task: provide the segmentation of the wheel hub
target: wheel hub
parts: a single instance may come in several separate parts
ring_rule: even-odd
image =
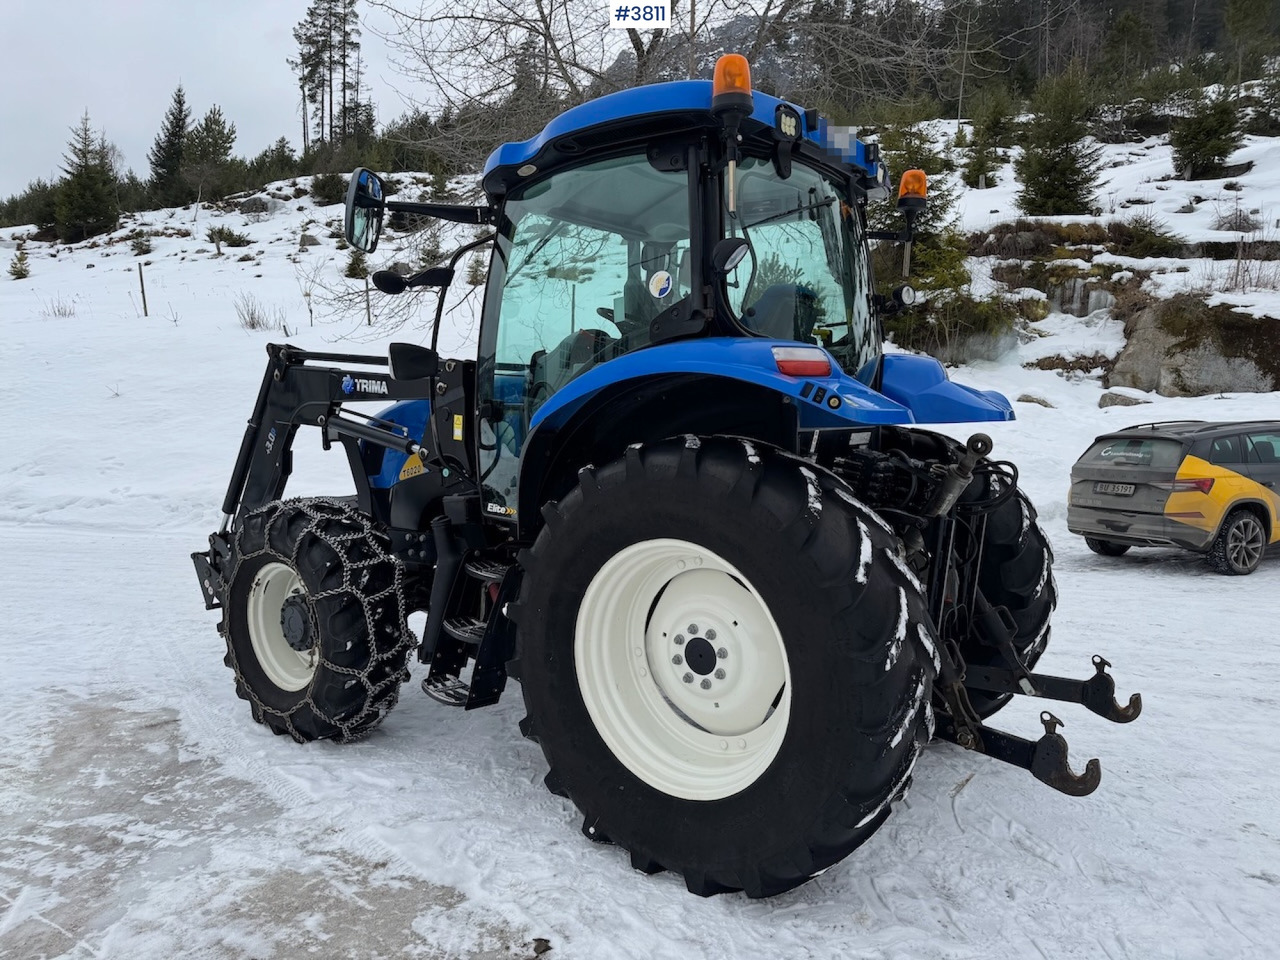
[[[267,679],[281,689],[290,692],[302,689],[312,681],[319,659],[319,649],[304,585],[297,571],[285,564],[273,561],[264,565],[254,578],[245,605],[245,618],[253,653]]]
[[[714,648],[705,637],[696,636],[686,644],[684,657],[691,670],[700,676],[707,676],[715,669],[716,661],[716,653]]]
[[[282,631],[287,642],[292,649],[299,652],[309,651],[316,644],[312,634],[308,603],[304,595],[297,594],[287,597],[282,606],[280,619]]]
[[[706,548],[683,540],[646,540],[623,549],[601,568],[586,590],[579,612],[575,641],[575,665],[584,702],[599,733],[617,758],[652,787],[685,799],[713,800],[734,794],[752,783],[777,755],[790,718],[790,689],[785,644],[766,603],[738,570]]]

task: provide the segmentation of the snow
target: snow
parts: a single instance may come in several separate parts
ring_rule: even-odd
[[[1084,679],[1094,652],[1112,661],[1121,699],[1141,690],[1146,710],[1133,725],[1112,725],[1078,707],[1058,704],[1076,771],[1093,755],[1102,759],[1102,787],[1084,800],[1059,795],[1024,772],[943,743],[926,748],[909,793],[870,842],[808,885],[771,900],[690,897],[677,876],[637,874],[622,851],[585,840],[572,805],[544,790],[541,750],[518,735],[519,685],[496,707],[464,714],[428,700],[411,682],[384,727],[355,745],[297,745],[253,723],[234,690],[212,614],[203,610],[188,557],[217,525],[224,488],[264,366],[264,345],[285,335],[240,328],[232,301],[246,291],[285,316],[291,341],[310,348],[377,353],[391,334],[356,317],[309,325],[297,270],[315,263],[335,285],[347,258],[326,235],[339,211],[300,201],[260,222],[202,213],[200,229],[220,221],[252,235],[251,262],[215,256],[202,239],[156,238],[152,255],[134,258],[125,244],[66,250],[30,243],[32,278],[0,284],[5,343],[0,380],[0,664],[0,957],[525,957],[546,937],[556,958],[785,957],[965,960],[990,956],[1152,960],[1273,958],[1280,933],[1280,738],[1274,737],[1280,657],[1275,614],[1280,565],[1273,557],[1249,578],[1219,577],[1191,555],[1159,549],[1100,559],[1065,529],[1069,466],[1096,434],[1141,420],[1280,417],[1280,393],[1160,399],[1138,409],[1098,408],[1098,381],[1022,367],[1047,353],[1113,351],[1120,333],[1107,319],[1052,317],[1039,325],[1047,335],[996,360],[952,371],[957,381],[1053,404],[1016,403],[1017,422],[946,428],[961,438],[980,428],[1016,466],[1055,551],[1060,600],[1042,670]],[[290,494],[349,493],[345,459],[301,433]],[[1000,726],[1034,738],[1041,704],[1020,699],[1000,714]],[[460,351],[473,331],[474,296],[444,331],[445,348]],[[1159,166],[1154,160],[1110,173],[1136,190]],[[1278,165],[1262,162],[1240,182],[1280,189]],[[306,219],[322,244],[298,255],[297,235]],[[144,258],[150,317],[141,316],[137,261]],[[147,216],[154,227],[185,225],[188,211]],[[0,231],[0,246],[11,251],[17,231]],[[423,340],[420,323],[397,336]]]

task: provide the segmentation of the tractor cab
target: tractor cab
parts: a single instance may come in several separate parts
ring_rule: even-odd
[[[355,172],[348,201],[348,240],[372,251],[385,208],[492,226],[492,252],[482,315],[475,384],[474,458],[495,514],[512,516],[556,491],[545,479],[571,436],[580,447],[574,456],[609,456],[610,404],[625,395],[625,415],[643,435],[646,421],[691,431],[731,432],[795,449],[800,431],[914,421],[910,402],[932,390],[964,408],[933,419],[1004,419],[1012,414],[1006,401],[954,386],[929,358],[892,357],[897,375],[886,379],[881,356],[882,335],[870,269],[866,204],[889,194],[888,176],[874,145],[837,138],[818,114],[751,89],[746,59],[730,54],[718,62],[714,80],[665,83],[622,91],[568,110],[528,141],[503,144],[491,154],[483,174],[484,206],[465,207],[383,201],[380,180],[366,169]],[[900,202],[909,230],[891,237],[905,241],[926,193],[922,175],[905,177]],[[375,273],[374,282],[390,293],[437,279],[419,279],[439,270],[408,278]],[[535,483],[521,483],[522,459],[539,453]]]

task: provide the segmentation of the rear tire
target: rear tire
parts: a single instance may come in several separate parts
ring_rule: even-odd
[[[1087,547],[1096,554],[1108,557],[1119,557],[1130,551],[1131,545],[1089,537],[1084,537]]]
[[[1029,670],[1033,668],[1047,647],[1050,637],[1050,620],[1057,601],[1056,583],[1052,574],[1053,554],[1046,536],[1038,523],[1036,510],[1024,493],[1018,488],[1012,496],[988,516],[978,577],[979,588],[991,605],[1008,609],[1015,626],[1013,645]],[[999,650],[969,636],[959,646],[967,664],[1009,669],[1013,666]],[[977,714],[984,719],[993,715],[1012,699],[1012,695],[992,693],[970,689],[967,694]]]
[[[521,562],[526,572],[512,616],[518,626],[517,658],[509,669],[520,676],[528,715],[521,729],[541,746],[548,763],[547,788],[572,800],[585,815],[584,834],[628,848],[633,866],[649,874],[665,868],[682,874],[690,891],[704,896],[737,889],[757,898],[788,890],[842,859],[877,829],[906,788],[918,754],[932,734],[931,687],[936,668],[935,639],[918,583],[899,557],[899,543],[886,526],[834,479],[800,461],[735,440],[689,438],[630,448],[622,460],[581,472],[576,489],[543,510],[547,523]]]
[[[1225,575],[1249,575],[1258,568],[1267,545],[1267,536],[1265,528],[1258,516],[1248,509],[1237,509],[1227,517],[1212,545],[1207,559],[1212,568]]]
[[[367,516],[345,504],[324,498],[273,502],[246,515],[235,531],[227,604],[219,629],[227,643],[226,663],[234,672],[238,696],[249,701],[254,720],[300,742],[330,738],[345,742],[363,737],[379,724],[397,701],[400,685],[409,676],[404,664],[415,640],[405,620],[402,567],[390,553],[389,541]]]

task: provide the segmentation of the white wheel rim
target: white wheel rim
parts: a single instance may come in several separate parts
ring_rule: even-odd
[[[249,636],[255,657],[269,680],[282,690],[293,692],[308,686],[314,675],[318,659],[316,647],[304,652],[293,649],[285,637],[281,619],[284,602],[289,596],[305,594],[305,588],[296,571],[282,563],[270,562],[258,572],[250,589],[246,611]]]
[[[762,597],[736,568],[704,547],[682,540],[662,539],[639,542],[622,550],[601,567],[586,590],[576,622],[574,653],[579,690],[596,729],[616,758],[645,783],[669,795],[688,800],[716,800],[738,793],[756,781],[776,758],[788,726],[792,699],[789,666],[781,634]]]

